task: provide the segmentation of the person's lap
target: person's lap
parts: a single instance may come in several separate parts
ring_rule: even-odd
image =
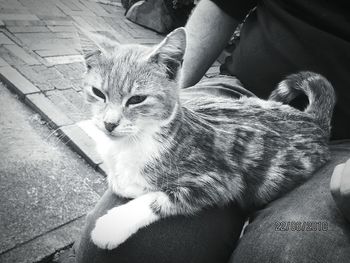
[[[88,216],[86,225],[76,253],[77,262],[93,262],[106,263],[110,262],[127,263],[139,263],[143,262],[162,263],[167,262],[171,263],[186,262],[200,263],[211,262],[227,262],[234,248],[236,240],[238,239],[246,217],[242,214],[237,207],[231,206],[224,208],[216,208],[208,209],[192,217],[178,216],[164,219],[158,222],[140,230],[134,235],[116,249],[110,251],[97,248],[92,242],[90,238],[90,234],[95,224],[96,219],[103,215],[110,209],[128,201],[119,197],[107,190],[92,212]]]
[[[207,209],[195,216],[188,217],[180,216],[164,219],[141,230],[117,248],[110,251],[97,248],[90,239],[90,233],[94,226],[96,220],[114,206],[120,205],[128,201],[107,191],[87,218],[87,222],[76,255],[77,262],[99,262],[103,263],[114,262],[122,263],[153,262],[203,262],[227,263],[234,249],[230,263],[239,262],[348,262],[350,255],[350,225],[339,212],[331,196],[329,189],[329,183],[334,166],[345,161],[350,157],[350,142],[337,145],[332,145],[332,160],[307,182],[283,197],[275,201],[257,213],[236,246],[241,230],[245,220],[245,216],[239,208],[233,205],[225,208],[213,208]],[[296,231],[290,229],[283,232],[282,225],[286,226],[289,222],[295,224],[307,224],[312,222],[328,229],[314,230],[307,229]],[[233,79],[233,93],[227,91],[230,85],[224,87],[223,95],[235,97],[242,92],[239,82]],[[214,78],[206,83],[216,85]]]

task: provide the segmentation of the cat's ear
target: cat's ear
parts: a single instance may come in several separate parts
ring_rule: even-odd
[[[186,33],[184,28],[182,27],[176,29],[169,34],[167,36],[155,49],[150,56],[150,60],[154,63],[162,64],[166,66],[167,72],[169,79],[175,79],[177,75],[178,71],[182,64],[184,53],[185,55],[186,43]]]
[[[98,56],[102,54],[103,53],[108,53],[108,51],[116,48],[118,44],[117,42],[112,40],[109,38],[102,35],[90,32],[87,31],[80,27],[79,28],[78,32],[80,43],[81,48],[87,67],[88,67],[92,65],[97,62]]]

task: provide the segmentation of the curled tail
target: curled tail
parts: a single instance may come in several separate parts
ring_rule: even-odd
[[[296,74],[289,75],[286,79],[279,83],[278,87],[270,94],[269,100],[278,101],[284,103],[288,103],[301,93],[304,93],[308,97],[309,103],[307,107],[304,111],[309,114],[313,115],[318,124],[326,131],[330,132],[330,124],[335,103],[335,93],[333,88],[329,81],[324,77],[322,75],[311,72],[304,71]]]

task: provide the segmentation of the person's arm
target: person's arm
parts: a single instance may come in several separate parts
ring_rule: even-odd
[[[186,50],[183,63],[180,82],[183,88],[191,86],[197,83],[202,78],[205,73],[222,51],[239,23],[239,21],[230,16],[222,10],[214,3],[209,0],[201,0],[196,7],[188,21],[185,27],[187,34],[187,41]]]

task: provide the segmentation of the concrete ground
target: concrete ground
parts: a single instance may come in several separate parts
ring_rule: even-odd
[[[121,43],[138,43],[148,45],[157,44],[165,37],[128,21],[124,16],[124,10],[119,0],[0,0],[0,79],[6,86],[0,86],[0,256],[0,262],[44,262],[51,260],[55,252],[70,246],[81,229],[85,215],[98,199],[105,187],[104,178],[105,172],[104,165],[95,151],[89,120],[89,110],[83,99],[81,80],[84,69],[76,26],[82,27],[87,31],[109,35]],[[214,63],[206,75],[218,73],[218,63]]]
[[[66,147],[64,142],[50,130],[46,126],[39,116],[22,103],[1,84],[0,89],[0,110],[1,114],[0,121],[0,201],[0,262],[35,262],[50,257],[54,252],[71,244],[79,233],[86,212],[90,210],[103,192],[105,188],[104,177],[92,169],[83,159]]]

